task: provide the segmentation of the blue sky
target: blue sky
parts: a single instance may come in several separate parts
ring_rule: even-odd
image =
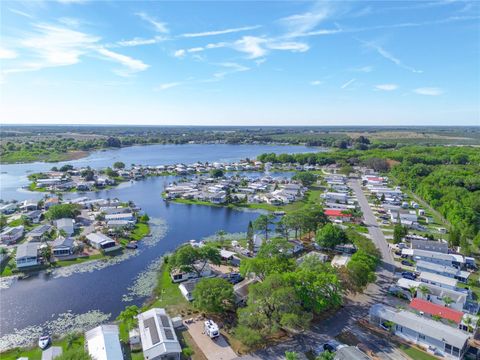
[[[1,76],[0,117],[4,123],[137,124],[175,125],[480,125],[480,1],[333,1],[284,1],[200,2],[62,0],[58,1],[1,1]]]

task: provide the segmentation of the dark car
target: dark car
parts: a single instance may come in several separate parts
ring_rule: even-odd
[[[230,274],[225,274],[221,277],[223,278],[232,284],[236,284],[242,281],[243,279],[243,277],[238,273],[228,273]]]
[[[406,260],[402,260],[401,263],[403,265],[408,266],[412,266],[412,263],[410,261]]]
[[[416,274],[415,274],[411,272],[402,272],[401,274],[403,278],[405,278],[411,280],[415,280],[416,278]]]

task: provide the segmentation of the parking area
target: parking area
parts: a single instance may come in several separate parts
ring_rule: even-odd
[[[201,350],[207,359],[212,360],[230,360],[238,357],[221,334],[216,340],[210,339],[204,332],[204,321],[198,320],[190,324],[186,325],[189,333],[197,345]]]

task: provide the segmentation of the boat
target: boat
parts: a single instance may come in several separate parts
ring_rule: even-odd
[[[126,245],[127,250],[128,249],[137,249],[138,246],[136,242],[134,241],[132,241],[130,242]]]
[[[43,335],[42,337],[41,335],[38,341],[38,345],[40,348],[40,349],[44,350],[50,345],[51,339],[49,335]]]

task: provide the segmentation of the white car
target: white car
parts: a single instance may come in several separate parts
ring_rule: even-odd
[[[38,341],[38,346],[43,350],[45,350],[50,344],[51,340],[50,336],[46,335],[42,336],[41,336]]]

